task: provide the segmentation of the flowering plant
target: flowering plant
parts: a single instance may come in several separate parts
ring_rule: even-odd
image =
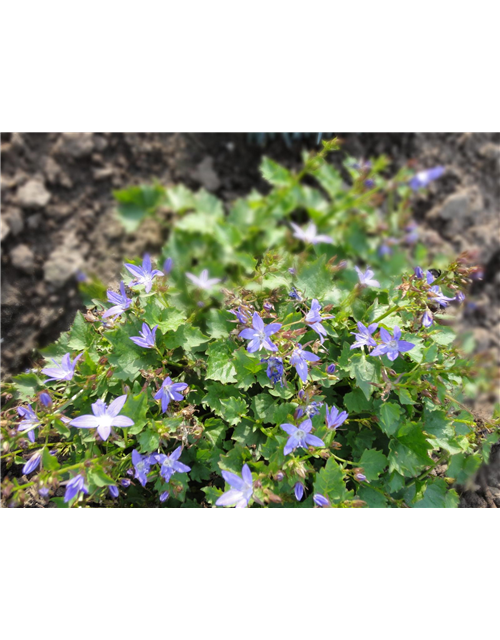
[[[472,380],[469,361],[454,347],[455,332],[438,322],[451,304],[457,304],[473,270],[462,256],[452,261],[438,278],[425,269],[426,250],[413,243],[404,251],[412,188],[405,170],[389,181],[382,177],[385,159],[356,168],[348,158],[345,164],[354,181],[347,191],[337,171],[326,162],[326,154],[337,146],[331,141],[296,174],[265,158],[261,170],[274,188],[266,197],[255,193],[234,203],[227,216],[220,201],[203,191],[195,195],[183,187],[136,187],[116,194],[124,222],[131,228],[164,204],[176,215],[158,270],[149,256],[125,264],[119,293],[108,290],[109,309],[101,298],[92,300],[85,315],[79,312],[70,331],[41,353],[57,367],[41,366],[5,385],[2,430],[6,472],[2,484],[3,495],[13,507],[25,503],[33,493],[60,506],[89,505],[212,507],[284,506],[289,507],[455,507],[459,500],[453,484],[471,475],[499,436],[495,423],[480,431],[464,403],[463,386]],[[391,254],[378,251],[385,227],[396,237]],[[324,191],[302,184],[305,176],[316,180]],[[448,471],[436,476],[446,462]]]

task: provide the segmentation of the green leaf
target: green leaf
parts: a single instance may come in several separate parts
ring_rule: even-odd
[[[364,470],[365,475],[369,481],[375,481],[378,477],[388,465],[388,461],[385,455],[381,452],[372,448],[371,450],[365,450],[360,460],[360,465]]]
[[[147,423],[146,415],[148,410],[149,390],[145,392],[141,392],[137,395],[129,395],[125,404],[121,412],[120,413],[130,418],[134,421],[134,425],[128,428],[128,433],[134,435],[139,434]]]
[[[42,461],[41,459],[43,469],[49,471],[53,471],[59,469],[60,465],[58,461],[56,456],[52,456],[49,452],[48,448],[44,446],[42,453]]]
[[[141,453],[150,453],[158,448],[160,439],[158,433],[149,429],[147,429],[138,436],[137,440],[139,443],[141,449]]]
[[[16,389],[20,400],[24,402],[29,400],[33,401],[33,398],[38,390],[42,389],[42,384],[37,376],[33,373],[22,373],[13,377],[13,379],[16,384]]]
[[[225,310],[214,309],[210,309],[207,319],[207,324],[208,328],[207,332],[213,339],[226,338],[235,327],[235,323],[228,320],[235,319],[234,315]]]
[[[388,503],[384,495],[383,495],[368,485],[362,485],[358,491],[358,497],[367,503],[368,507],[373,508],[386,508]]]
[[[433,448],[443,448],[451,454],[459,453],[463,449],[457,444],[453,420],[447,417],[446,412],[438,410],[431,413],[425,408],[423,420],[425,432],[433,436],[429,441]]]
[[[389,472],[395,470],[402,475],[408,477],[414,477],[426,466],[434,464],[427,452],[430,447],[424,435],[418,425],[408,424],[405,435],[398,436],[398,439],[392,439],[389,444]]]
[[[207,384],[207,393],[202,400],[202,403],[209,406],[217,415],[225,420],[231,425],[237,424],[241,419],[241,415],[245,414],[248,409],[247,405],[242,396],[235,387],[233,387],[216,382]]]
[[[410,405],[415,404],[415,402],[407,389],[403,387],[399,388],[395,387],[397,388],[394,389],[400,400],[401,404],[406,405]]]
[[[260,166],[260,170],[263,178],[274,186],[280,187],[293,185],[294,179],[287,169],[276,162],[265,156],[264,155]]]
[[[373,359],[370,361],[367,360],[364,354],[355,354],[351,360],[349,369],[352,377],[355,377],[357,383],[357,387],[362,390],[367,400],[369,400],[372,393],[375,388],[371,383],[379,383],[380,367],[380,361]]]
[[[208,342],[210,338],[204,335],[199,328],[188,324],[184,324],[178,328],[175,332],[165,336],[164,344],[167,349],[174,349],[182,346],[186,350],[190,350],[204,343]]]
[[[307,266],[303,268],[297,278],[297,288],[305,293],[305,297],[319,299],[323,297],[329,290],[333,289],[332,277],[326,266],[326,258],[323,253],[317,260],[312,262]]]
[[[395,434],[401,423],[401,418],[402,410],[400,406],[386,401],[380,408],[379,413],[379,424],[381,428],[387,435],[391,436]]]
[[[425,490],[423,498],[414,504],[414,508],[445,508],[456,507],[458,504],[458,496],[455,491],[448,491],[448,487],[446,483],[442,478],[438,478],[428,485]]]
[[[349,413],[362,413],[363,411],[370,410],[371,406],[369,401],[366,398],[362,390],[357,387],[355,390],[345,395],[344,400],[345,405]]]
[[[216,341],[211,344],[207,350],[208,359],[207,364],[206,379],[215,380],[224,383],[232,383],[237,382],[236,371],[233,361],[234,345],[225,342]]]
[[[448,327],[444,326],[439,328],[439,330],[432,331],[430,334],[430,339],[437,344],[445,346],[449,345],[455,340],[457,336],[456,331],[452,327]]]
[[[329,457],[324,468],[317,473],[314,485],[314,493],[318,493],[329,498],[333,504],[340,503],[347,499],[351,492],[347,492],[344,480],[343,471],[333,457]]]
[[[166,205],[172,209],[175,213],[182,213],[187,210],[194,208],[195,199],[194,198],[194,194],[186,187],[182,184],[167,188],[166,190]]]
[[[164,194],[164,188],[159,185],[151,186],[144,186],[138,186],[130,187],[126,189],[112,192],[118,203],[118,216],[127,232],[134,232],[145,217],[153,213],[162,201]]]
[[[117,483],[113,479],[106,475],[102,469],[89,469],[88,473],[88,477],[91,482],[97,486],[100,487],[115,485]]]
[[[78,311],[73,324],[70,330],[69,335],[68,348],[76,350],[88,349],[92,345],[95,334],[96,335],[91,323],[86,322],[81,312]]]
[[[450,478],[454,478],[457,484],[462,485],[466,484],[467,481],[475,475],[481,464],[481,459],[479,455],[466,455],[463,453],[459,453],[452,456],[450,463],[446,472],[446,476]]]

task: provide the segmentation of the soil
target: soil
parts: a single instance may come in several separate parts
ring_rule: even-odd
[[[2,376],[6,377],[31,367],[36,359],[36,349],[52,342],[71,324],[77,310],[83,308],[76,278],[79,272],[96,273],[106,283],[116,283],[125,256],[132,258],[146,251],[156,254],[165,240],[165,229],[152,219],[145,220],[138,234],[127,234],[115,217],[112,190],[157,179],[164,185],[182,182],[192,189],[206,188],[227,203],[255,189],[266,193],[268,186],[262,179],[258,168],[263,152],[289,167],[299,166],[302,148],[314,146],[313,136],[287,146],[281,136],[277,136],[264,148],[249,144],[246,134],[182,134],[52,133],[46,134],[6,133],[1,138],[2,174],[1,280]],[[414,211],[423,241],[433,252],[448,248],[452,252],[473,251],[476,263],[483,265],[483,278],[474,284],[460,321],[460,329],[473,331],[482,365],[491,367],[493,377],[497,376],[500,351],[500,308],[498,297],[500,278],[500,133],[428,134],[338,134],[347,153],[366,158],[384,153],[392,160],[391,172],[410,162],[418,169],[444,164],[446,175],[431,185],[427,193],[415,197]],[[474,410],[488,419],[497,395],[494,385],[477,399]],[[499,491],[498,485],[483,484],[478,495],[489,507],[495,500],[483,486]],[[490,468],[500,467],[500,454],[492,456]],[[473,506],[470,497],[464,506]]]

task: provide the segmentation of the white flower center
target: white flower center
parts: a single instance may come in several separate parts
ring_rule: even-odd
[[[306,436],[305,431],[298,429],[295,434],[296,438],[300,440],[301,440]]]
[[[398,341],[394,339],[387,343],[391,350],[397,350],[398,348]]]
[[[105,415],[99,417],[99,422],[101,427],[110,427],[113,418],[110,416],[105,414]]]

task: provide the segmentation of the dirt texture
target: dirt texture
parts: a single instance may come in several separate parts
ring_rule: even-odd
[[[148,250],[154,255],[165,241],[165,228],[152,219],[145,220],[137,234],[127,234],[115,216],[112,190],[157,179],[163,184],[183,183],[195,190],[203,187],[228,203],[254,188],[265,193],[269,187],[262,179],[258,168],[263,153],[290,167],[300,166],[302,148],[315,146],[312,136],[288,147],[279,135],[264,148],[248,143],[246,134],[66,133],[33,134],[7,133],[1,137],[2,174],[1,273],[2,376],[8,376],[34,365],[37,349],[55,340],[71,323],[77,310],[82,308],[77,279],[79,272],[98,274],[104,283],[116,284],[124,257],[133,258]],[[498,294],[500,283],[500,133],[428,134],[338,134],[347,153],[366,158],[386,153],[392,161],[391,172],[410,162],[417,170],[443,164],[447,170],[442,178],[431,184],[427,193],[415,195],[414,213],[420,228],[420,236],[427,247],[436,252],[447,248],[455,254],[468,249],[474,254],[476,263],[483,266],[483,279],[475,282],[459,321],[460,330],[473,330],[480,362],[489,367],[497,381],[500,349],[500,308]],[[475,409],[487,419],[497,396],[494,387],[477,399]],[[500,455],[492,456],[492,465],[500,465]],[[484,490],[473,494],[486,501]],[[498,491],[498,485],[485,485]]]

